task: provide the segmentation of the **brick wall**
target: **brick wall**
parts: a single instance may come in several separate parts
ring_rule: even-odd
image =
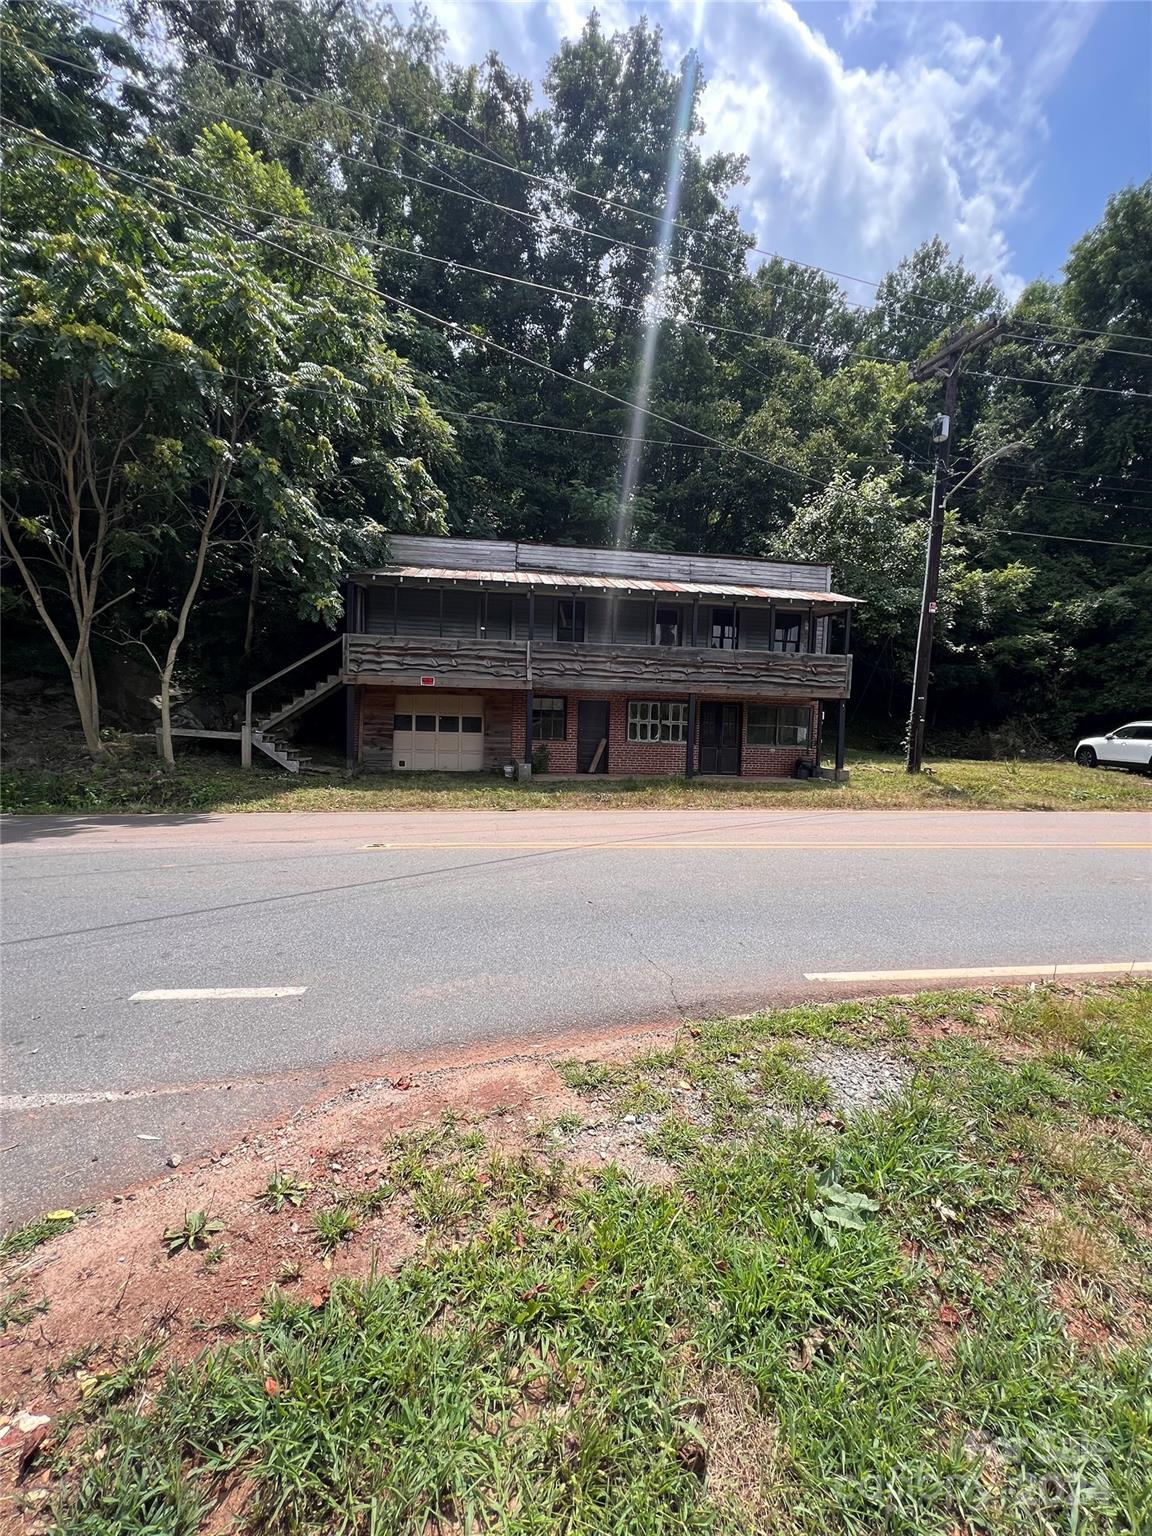
[[[548,747],[549,773],[572,774],[576,773],[579,699],[607,700],[609,704],[609,736],[607,773],[639,776],[684,774],[687,747],[682,743],[644,743],[627,741],[627,706],[634,693],[567,695],[565,740],[536,744]],[[523,691],[484,691],[484,768],[496,771],[512,758],[521,759],[524,748],[526,697]],[[391,770],[393,722],[396,693],[414,691],[365,686],[360,710],[360,748],[363,765],[376,770]],[[812,760],[812,748],[750,746],[743,740],[740,771],[744,777],[791,777],[799,760]],[[748,703],[789,703],[793,701],[752,696],[731,702]],[[812,729],[814,741],[816,705],[812,706]],[[695,766],[699,767],[698,741]],[[746,709],[743,728],[746,736]]]

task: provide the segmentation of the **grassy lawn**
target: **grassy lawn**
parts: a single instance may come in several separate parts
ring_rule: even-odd
[[[267,1220],[308,1226],[321,1246],[364,1243],[373,1214],[385,1210],[417,1229],[422,1246],[395,1275],[336,1281],[327,1296],[300,1296],[286,1273],[250,1318],[165,1375],[158,1339],[123,1342],[58,1430],[51,1528],[65,1536],[171,1536],[238,1525],[248,1532],[664,1536],[674,1533],[905,1533],[909,1536],[1079,1536],[1152,1531],[1152,986],[1132,983],[1110,987],[939,994],[810,1008],[684,1027],[674,1045],[629,1063],[571,1062],[563,1071],[585,1110],[540,1126],[533,1144],[514,1151],[492,1145],[499,1113],[389,1142],[370,1188],[297,1187],[285,1169]],[[580,1158],[593,1124],[621,1134],[619,1165],[591,1169]]]
[[[187,753],[179,759],[176,774],[165,774],[151,758],[121,757],[102,767],[37,772],[8,770],[0,787],[2,809],[24,814],[150,812],[466,810],[701,808],[755,807],[843,809],[1110,809],[1152,807],[1152,779],[1118,772],[1082,770],[1069,763],[938,760],[921,777],[908,776],[897,758],[861,755],[850,762],[851,782],[843,786],[826,781],[760,783],[655,779],[537,780],[521,786],[493,776],[434,774],[307,775],[297,779],[269,766],[243,773],[231,758],[208,753]]]

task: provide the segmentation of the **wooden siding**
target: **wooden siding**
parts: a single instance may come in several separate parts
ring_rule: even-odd
[[[391,557],[395,564],[494,571],[507,570],[544,571],[660,580],[733,583],[816,591],[831,591],[831,566],[729,557],[527,544],[505,541],[393,535],[389,541]]]
[[[523,642],[485,639],[417,638],[353,634],[346,636],[345,681],[412,686],[424,675],[435,676],[437,685],[451,689],[505,687],[548,692],[635,689],[656,695],[691,691],[721,694],[800,696],[808,699],[848,697],[851,680],[851,656],[694,649],[690,647],[603,645],[534,641],[531,648],[531,685],[528,676],[528,648]]]

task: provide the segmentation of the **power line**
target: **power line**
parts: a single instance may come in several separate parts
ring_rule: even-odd
[[[544,176],[510,164],[506,160],[493,158],[441,141],[399,124],[387,124],[377,117],[357,111],[330,97],[284,79],[263,74],[245,65],[206,53],[205,58],[223,69],[243,73],[266,84],[281,84],[312,101],[329,106],[376,129],[383,127],[394,137],[397,132],[441,150],[446,149],[491,167],[510,172],[539,185],[555,187],[564,193],[581,197],[616,211],[626,212],[658,224],[662,222],[663,215],[577,188],[559,178]],[[822,273],[842,281],[852,282],[879,289],[884,281],[863,278],[749,245],[746,252],[786,262],[793,267]],[[1077,327],[1086,333],[1152,342],[1152,336]],[[672,227],[709,240],[709,232],[679,220],[671,220]],[[911,295],[920,304],[936,310],[946,308],[946,301]],[[121,20],[85,6],[89,16],[120,26]],[[475,142],[490,148],[468,130],[461,128]],[[851,307],[864,308],[868,306],[844,298]],[[444,176],[453,174],[439,166],[435,166]],[[433,107],[435,112],[449,121],[448,115]],[[727,269],[713,269],[726,273]]]
[[[593,438],[621,444],[635,443],[654,448],[716,452],[731,451],[728,445],[721,442],[688,442],[678,439],[661,439],[503,417],[480,411],[465,411],[439,404],[433,406],[439,415],[486,424],[545,432],[557,435]],[[166,361],[121,344],[117,348],[118,354],[138,358],[155,368],[185,375],[188,365],[186,361]],[[329,398],[333,392],[284,375],[283,386],[294,394],[304,393]],[[267,382],[259,376],[239,373],[214,367],[209,369],[213,376],[235,382],[261,384]],[[357,391],[357,402],[392,403],[392,398],[360,389],[359,381],[353,378],[351,382]],[[978,532],[997,532],[1032,538],[1071,538],[1067,536],[1026,533],[1019,530],[978,528]],[[1086,538],[1074,541],[1141,550],[1152,547],[1124,542]],[[1108,505],[1094,502],[1051,503],[1063,509],[1073,507],[1089,510]],[[20,333],[2,330],[0,339],[13,339]],[[974,531],[966,526],[963,531]]]
[[[984,370],[968,370],[969,375],[1005,382],[1012,382],[1037,385],[1041,387],[1080,391],[1119,396],[1130,399],[1152,399],[1152,393],[1134,390],[1042,379],[1028,376],[995,373]]]
[[[538,282],[533,280],[470,265],[455,258],[444,258],[395,244],[364,233],[340,230],[339,235],[348,241],[376,247],[409,259],[422,260],[489,278],[618,311],[645,314],[643,307]],[[1152,393],[1085,384],[1000,374],[970,369],[970,374],[991,379],[1033,384],[1042,387],[1115,395],[1131,399],[1152,398]],[[672,323],[719,334],[772,343],[794,350],[818,351],[816,344],[794,343],[771,335],[686,317],[663,317]],[[282,222],[312,229],[331,236],[333,232],[327,226],[311,221],[256,208],[237,199],[234,203],[264,217],[278,219]],[[854,352],[856,358],[892,365],[903,362],[907,365],[908,359],[878,357],[873,354]],[[199,189],[184,187],[185,192],[219,202],[229,201]],[[392,175],[397,173],[369,162],[363,162],[379,174]],[[301,140],[293,140],[287,134],[281,136],[314,150],[316,146]],[[15,128],[21,127],[8,119],[3,119]],[[479,201],[490,201],[474,193]],[[723,274],[726,269],[710,268]],[[636,247],[647,251],[651,247]],[[45,138],[49,145],[55,141]],[[230,114],[220,114],[228,119]]]
[[[1106,546],[1141,551],[1152,551],[1152,544],[1134,544],[1123,541],[1107,540],[1087,537],[1062,535],[1001,528],[992,528],[972,525],[962,528],[962,533],[999,534],[1017,537],[1063,541]]]
[[[727,445],[633,436],[618,433],[507,418],[480,411],[465,411],[432,402],[437,414],[484,424],[521,428],[572,436],[591,437],[618,443],[636,443],[659,448],[688,449],[705,452],[727,452]],[[188,362],[166,361],[141,351],[118,344],[116,354],[140,359],[154,368],[186,375]],[[286,373],[281,380],[284,388],[294,394],[302,393],[331,398],[333,391],[304,383]],[[268,382],[260,376],[211,367],[206,370],[215,378],[258,385]],[[360,389],[358,380],[349,377],[349,381],[356,389],[356,403],[365,402],[394,403],[393,398]],[[21,332],[0,330],[0,339],[8,340],[17,339]]]
[[[188,211],[224,226],[247,239],[255,240],[292,258],[329,274],[345,284],[359,288],[459,335],[469,342],[490,348],[561,380],[697,437],[704,441],[815,485],[822,486],[823,482],[792,467],[775,462],[754,451],[726,441],[608,391],[599,386],[565,373],[493,339],[395,296],[374,285],[253,231],[245,229],[223,215],[207,213],[170,190],[156,179],[110,166],[95,157],[86,155],[41,135],[28,142],[43,142],[67,156],[101,168],[116,176],[151,186],[161,195]],[[315,226],[332,240],[339,236],[322,226]],[[26,131],[6,118],[0,119],[29,137]]]
[[[1069,347],[1086,345],[1085,338],[1066,340],[1058,336],[1028,335],[1022,332],[1009,331],[1004,333],[1005,339],[1018,340],[1033,344],[1055,345]],[[1111,354],[1152,360],[1152,352],[1148,352],[1110,347],[1102,350]],[[1042,324],[1047,322],[1036,322]]]

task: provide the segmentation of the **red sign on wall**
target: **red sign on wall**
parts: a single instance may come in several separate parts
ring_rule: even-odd
[[[432,676],[422,676],[419,681],[421,686],[435,686],[435,678]]]

